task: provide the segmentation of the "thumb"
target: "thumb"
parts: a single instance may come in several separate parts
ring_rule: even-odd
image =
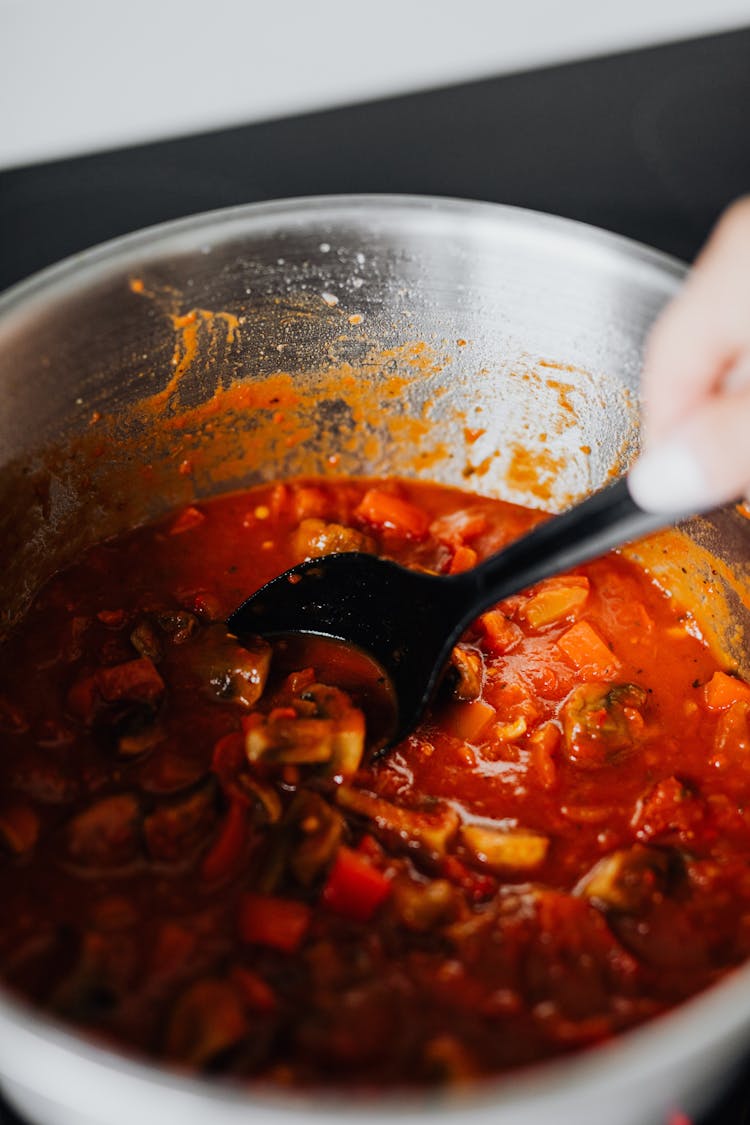
[[[663,439],[648,447],[630,471],[628,482],[632,497],[643,510],[680,515],[706,511],[737,499],[750,492],[750,385],[724,392],[705,401],[685,418]]]

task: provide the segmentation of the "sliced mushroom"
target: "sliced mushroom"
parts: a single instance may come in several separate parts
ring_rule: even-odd
[[[545,861],[549,847],[549,838],[541,833],[519,828],[499,829],[477,825],[465,825],[461,831],[461,842],[474,860],[496,873],[527,872],[535,870]]]
[[[157,614],[156,619],[158,626],[171,640],[175,645],[180,645],[186,642],[195,632],[198,627],[198,619],[187,610],[179,609],[163,611]]]
[[[341,839],[343,828],[343,818],[319,795],[308,790],[298,793],[289,809],[286,820],[293,833],[290,849],[289,865],[296,878],[304,885],[311,885],[318,875],[328,866],[334,855]]]
[[[481,693],[484,680],[484,663],[482,655],[478,649],[464,645],[456,645],[452,651],[450,659],[450,687],[453,697],[460,701],[469,701],[477,699]]]
[[[654,896],[665,889],[670,867],[670,857],[668,851],[636,844],[630,848],[617,850],[599,860],[578,883],[574,890],[576,895],[589,899],[596,905],[609,909],[626,912],[635,912],[643,908]]]
[[[241,772],[236,779],[236,787],[242,794],[250,796],[254,802],[258,818],[270,824],[276,824],[282,817],[283,808],[279,794],[276,789],[271,783],[252,776],[247,772]]]
[[[163,656],[162,644],[153,624],[147,618],[143,618],[136,625],[130,634],[130,642],[139,654],[155,663],[159,662]]]
[[[401,923],[411,930],[425,932],[432,930],[436,925],[453,917],[457,901],[457,891],[447,879],[432,879],[426,882],[420,882],[408,877],[396,877],[392,882],[393,907]]]
[[[348,696],[337,688],[321,684],[313,684],[306,687],[290,706],[275,708],[266,716],[255,712],[246,723],[246,754],[250,762],[264,761],[276,765],[292,765],[328,764],[328,773],[349,777],[357,771],[363,755],[365,743],[365,722],[363,713],[352,705]]]
[[[592,682],[575,687],[563,704],[562,715],[564,738],[564,751],[569,761],[582,769],[596,769],[613,763],[636,747],[642,735],[644,725],[642,712],[647,699],[647,690],[633,683],[615,684]]]
[[[426,812],[404,809],[384,799],[346,785],[340,785],[336,792],[337,803],[345,809],[368,819],[376,832],[396,837],[408,846],[420,847],[434,855],[443,856],[456,833],[460,823],[458,813],[448,805],[439,806],[435,811]]]
[[[185,656],[203,691],[211,697],[232,702],[249,709],[257,703],[265,687],[270,667],[271,657],[271,646],[260,638],[246,638],[241,645],[227,630],[225,625],[218,623],[205,627],[191,642]]]
[[[121,730],[117,736],[117,751],[123,758],[134,758],[146,753],[164,741],[166,737],[165,731],[156,723],[150,721],[144,724],[129,724],[127,729]]]
[[[292,709],[277,709],[268,716],[256,713],[251,716],[246,729],[246,754],[250,762],[266,761],[272,764],[317,764],[330,762],[333,756],[334,724],[332,720],[299,717]]]

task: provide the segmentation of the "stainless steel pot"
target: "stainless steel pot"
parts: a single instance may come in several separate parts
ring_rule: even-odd
[[[249,206],[175,222],[89,251],[33,278],[0,298],[0,543],[5,568],[0,628],[10,627],[44,577],[85,545],[188,499],[295,472],[420,475],[534,505],[561,508],[625,466],[637,445],[637,381],[647,328],[683,278],[684,267],[654,251],[571,222],[494,205],[414,198],[346,197]],[[10,1000],[0,996],[0,1073],[6,1095],[41,1125],[191,1125],[195,1123],[281,1125],[323,1117],[372,1123],[418,1121],[428,1114],[445,1122],[503,1125],[662,1125],[670,1108],[702,1105],[747,1040],[750,1029],[750,966],[681,1009],[603,1048],[539,1067],[459,1098],[355,1104],[316,1096],[264,1096],[177,1077],[104,1051]],[[747,522],[728,509],[635,552],[667,588],[705,604],[701,624],[708,638],[747,675],[750,576]],[[220,403],[228,383],[249,388],[244,408],[210,414],[201,407],[212,396]],[[278,432],[278,394],[293,430]],[[199,470],[186,476],[179,466],[198,452]]]

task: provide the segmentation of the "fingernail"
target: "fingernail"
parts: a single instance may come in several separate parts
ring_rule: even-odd
[[[717,500],[712,494],[707,477],[691,448],[681,440],[670,440],[658,445],[642,454],[628,474],[628,486],[632,497],[639,506],[647,511],[686,515],[709,509]]]

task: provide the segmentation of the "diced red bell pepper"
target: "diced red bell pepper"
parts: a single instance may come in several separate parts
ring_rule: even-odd
[[[390,879],[372,865],[363,855],[342,845],[337,854],[322,893],[323,902],[334,912],[359,922],[368,922],[392,891]]]
[[[242,940],[248,943],[268,946],[287,953],[293,953],[299,948],[309,928],[311,921],[311,908],[304,903],[294,900],[246,893],[241,899],[239,917],[239,931]]]
[[[225,818],[214,842],[204,857],[201,866],[201,876],[208,881],[215,881],[222,878],[231,872],[241,856],[247,835],[247,825],[246,804],[235,797],[231,801]]]

